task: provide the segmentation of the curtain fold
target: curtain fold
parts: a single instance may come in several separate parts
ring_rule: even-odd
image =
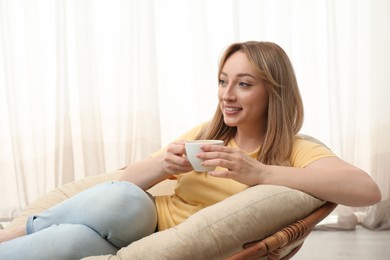
[[[3,194],[0,200],[0,220],[13,218],[27,205],[40,195],[57,186],[76,179],[120,168],[157,150],[160,146],[160,130],[154,24],[154,10],[152,1],[12,1],[0,0],[0,70],[0,188]]]
[[[209,119],[214,113],[217,103],[217,62],[222,51],[230,42],[252,40],[274,41],[287,51],[294,65],[305,106],[305,122],[302,132],[320,139],[343,159],[362,168],[371,174],[381,188],[383,200],[380,204],[365,208],[338,207],[331,219],[333,223],[320,227],[326,229],[353,229],[359,224],[371,229],[385,229],[389,228],[390,164],[390,141],[389,88],[390,76],[387,71],[390,66],[390,35],[387,31],[390,23],[390,3],[385,0],[312,1],[308,0],[242,1],[168,0],[164,1],[120,0],[39,0],[0,0],[0,188],[5,196],[0,197],[0,220],[11,218],[38,196],[59,185],[77,179],[115,169],[142,158],[167,144],[194,125]]]
[[[53,164],[53,172],[47,172],[47,176],[54,176],[54,184],[57,186],[71,181],[75,179],[74,168],[75,167],[74,162],[72,136],[70,112],[70,101],[69,70],[68,45],[67,18],[67,13],[65,1],[56,1],[54,7],[55,11],[54,22],[54,34],[55,44],[53,44],[55,55],[55,59],[53,63],[55,70],[55,78],[53,82],[55,85],[55,92],[53,100],[55,100],[55,105],[52,109],[54,112],[54,134],[53,138],[54,142]],[[50,164],[52,156],[48,155],[47,163]]]

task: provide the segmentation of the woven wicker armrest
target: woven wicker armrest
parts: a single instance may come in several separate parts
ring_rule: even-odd
[[[286,227],[272,235],[261,240],[249,243],[243,246],[244,249],[238,253],[228,258],[228,260],[249,259],[259,259],[263,258],[271,260],[278,259],[289,259],[297,253],[307,236],[311,233],[315,226],[327,216],[336,208],[337,204],[328,202],[306,217]]]

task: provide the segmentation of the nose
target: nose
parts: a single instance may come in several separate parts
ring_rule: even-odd
[[[229,85],[222,88],[222,94],[221,96],[224,101],[234,101],[236,98],[236,94],[235,96],[234,90],[232,85]]]

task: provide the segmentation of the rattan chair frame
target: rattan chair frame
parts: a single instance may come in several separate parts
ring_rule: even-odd
[[[289,259],[297,253],[302,246],[304,241],[308,235],[312,232],[316,225],[326,217],[336,208],[337,204],[330,202],[326,202],[325,204],[304,218],[294,223],[289,225],[281,230],[259,241],[253,242],[243,245],[243,250],[226,259],[229,260],[243,260],[258,259],[277,260],[282,259],[284,260]]]

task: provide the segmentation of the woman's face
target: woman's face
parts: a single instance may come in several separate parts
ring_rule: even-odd
[[[229,57],[222,68],[221,73],[219,76],[219,84],[218,95],[220,107],[224,117],[224,121],[228,126],[232,126],[251,128],[264,128],[266,120],[268,105],[268,93],[262,79],[257,76],[255,68],[250,62],[244,52],[238,51]]]

